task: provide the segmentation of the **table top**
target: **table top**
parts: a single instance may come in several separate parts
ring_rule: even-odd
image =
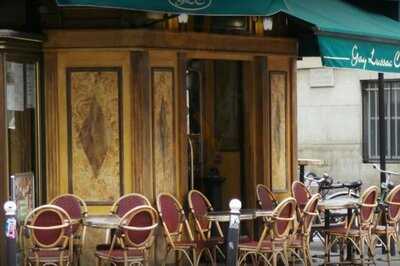
[[[268,217],[272,216],[273,210],[269,211],[260,209],[241,209],[240,212],[239,219],[242,220],[253,220],[259,217]],[[208,219],[212,221],[225,222],[229,222],[230,218],[230,211],[214,211],[210,212],[206,215],[207,219]]]
[[[320,165],[324,164],[324,161],[323,160],[315,159],[298,159],[298,165]]]
[[[321,210],[334,210],[343,209],[356,208],[359,204],[360,200],[355,198],[349,197],[345,197],[347,198],[341,198],[324,200],[320,202],[319,203],[318,205]]]
[[[95,228],[106,229],[118,229],[120,223],[120,219],[121,218],[116,215],[111,214],[108,214],[104,215],[88,215],[83,221],[84,225]]]

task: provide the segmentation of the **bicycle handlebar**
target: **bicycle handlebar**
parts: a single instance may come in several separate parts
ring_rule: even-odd
[[[389,175],[400,176],[400,173],[398,173],[390,171],[382,170],[377,164],[373,164],[373,168],[375,169],[381,173],[387,174]]]

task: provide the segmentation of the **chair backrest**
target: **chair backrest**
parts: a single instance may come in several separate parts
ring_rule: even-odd
[[[308,236],[310,233],[312,225],[315,219],[318,215],[318,204],[321,198],[321,194],[314,194],[309,200],[305,207],[304,207],[301,220],[303,233],[304,234]]]
[[[129,211],[121,218],[120,229],[122,232],[123,240],[126,247],[141,248],[145,248],[150,246],[153,241],[154,237],[154,233],[158,224],[158,218],[157,211],[150,206],[141,205]]]
[[[298,206],[300,210],[304,210],[303,209],[307,203],[311,196],[311,194],[307,188],[302,182],[298,181],[294,181],[292,184],[292,196],[296,199]]]
[[[272,210],[276,207],[277,201],[274,195],[268,187],[262,184],[258,184],[256,187],[257,201],[260,207],[261,208],[265,210]]]
[[[82,220],[87,214],[87,206],[85,202],[79,197],[75,195],[71,194],[64,194],[53,198],[50,202],[50,204],[57,206],[61,208],[66,211],[72,220],[73,225],[72,226],[72,232],[75,234],[78,230]]]
[[[121,197],[115,202],[111,208],[111,213],[115,214],[120,217],[122,217],[128,212],[134,208],[140,206],[144,205],[151,206],[151,205],[148,199],[143,195],[136,193],[131,193],[125,195]]]
[[[296,200],[290,197],[282,201],[274,210],[272,216],[272,222],[271,226],[273,239],[285,239],[289,236],[289,232],[292,226],[295,219],[296,211]]]
[[[179,240],[183,234],[183,230],[185,226],[191,240],[193,236],[188,225],[184,211],[181,204],[179,202],[174,196],[168,193],[160,193],[157,197],[157,207],[159,214],[161,220],[164,228],[165,233],[171,244],[176,240]]]
[[[377,205],[378,191],[379,191],[378,187],[374,186],[371,186],[364,191],[360,198],[360,223],[363,225],[371,224],[374,218],[375,208],[376,210]]]
[[[212,205],[204,194],[197,190],[191,190],[188,194],[188,199],[189,207],[194,219],[196,227],[197,232],[201,235],[203,239],[207,239],[211,237],[211,230],[213,222],[206,218],[207,211],[213,211]],[[218,222],[214,222],[218,232],[219,236],[223,236],[222,231]]]
[[[400,219],[400,185],[398,185],[392,189],[389,193],[386,198],[386,202],[388,205],[388,211],[387,215],[388,219],[388,222],[393,223],[397,223]]]
[[[25,228],[29,229],[30,233],[32,237],[32,244],[40,248],[44,248],[67,247],[68,241],[72,238],[71,219],[67,212],[61,208],[57,206],[53,205],[43,205],[31,211],[27,216],[24,223]]]

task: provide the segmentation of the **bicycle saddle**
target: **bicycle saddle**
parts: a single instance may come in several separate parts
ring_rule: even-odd
[[[345,182],[344,181],[343,186],[349,189],[354,189],[358,188],[362,186],[362,181],[358,180],[358,181],[349,182]]]

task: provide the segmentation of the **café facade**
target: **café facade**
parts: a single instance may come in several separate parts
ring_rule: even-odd
[[[144,194],[154,205],[156,196],[162,192],[169,192],[184,203],[189,189],[196,188],[215,198],[216,204],[221,209],[227,209],[230,198],[240,198],[245,208],[256,208],[255,188],[257,184],[266,184],[280,199],[289,195],[291,182],[297,178],[297,142],[296,62],[300,56],[324,52],[326,66],[342,67],[341,63],[329,57],[330,47],[340,47],[341,36],[331,35],[322,15],[314,18],[311,9],[323,10],[319,1],[313,1],[309,7],[277,1],[269,1],[271,5],[261,10],[257,1],[242,10],[235,5],[223,10],[221,2],[205,1],[160,1],[147,9],[127,6],[135,1],[103,1],[110,6],[96,6],[95,1],[61,0],[57,2],[45,1],[37,8],[39,29],[35,34],[13,30],[0,30],[0,171],[1,175],[0,198],[2,202],[11,199],[18,201],[20,219],[34,206],[38,206],[63,193],[77,194],[89,205],[89,213],[107,213],[113,203],[124,194],[134,192]],[[104,232],[90,230],[84,259],[88,264],[93,258],[92,250],[103,238]],[[157,240],[153,258],[157,261],[164,242]],[[253,235],[253,224],[247,224],[243,228],[249,235]],[[336,0],[328,2],[348,9],[348,4]],[[0,251],[4,253],[4,234],[2,234]],[[310,24],[319,25],[319,32],[314,29]]]

